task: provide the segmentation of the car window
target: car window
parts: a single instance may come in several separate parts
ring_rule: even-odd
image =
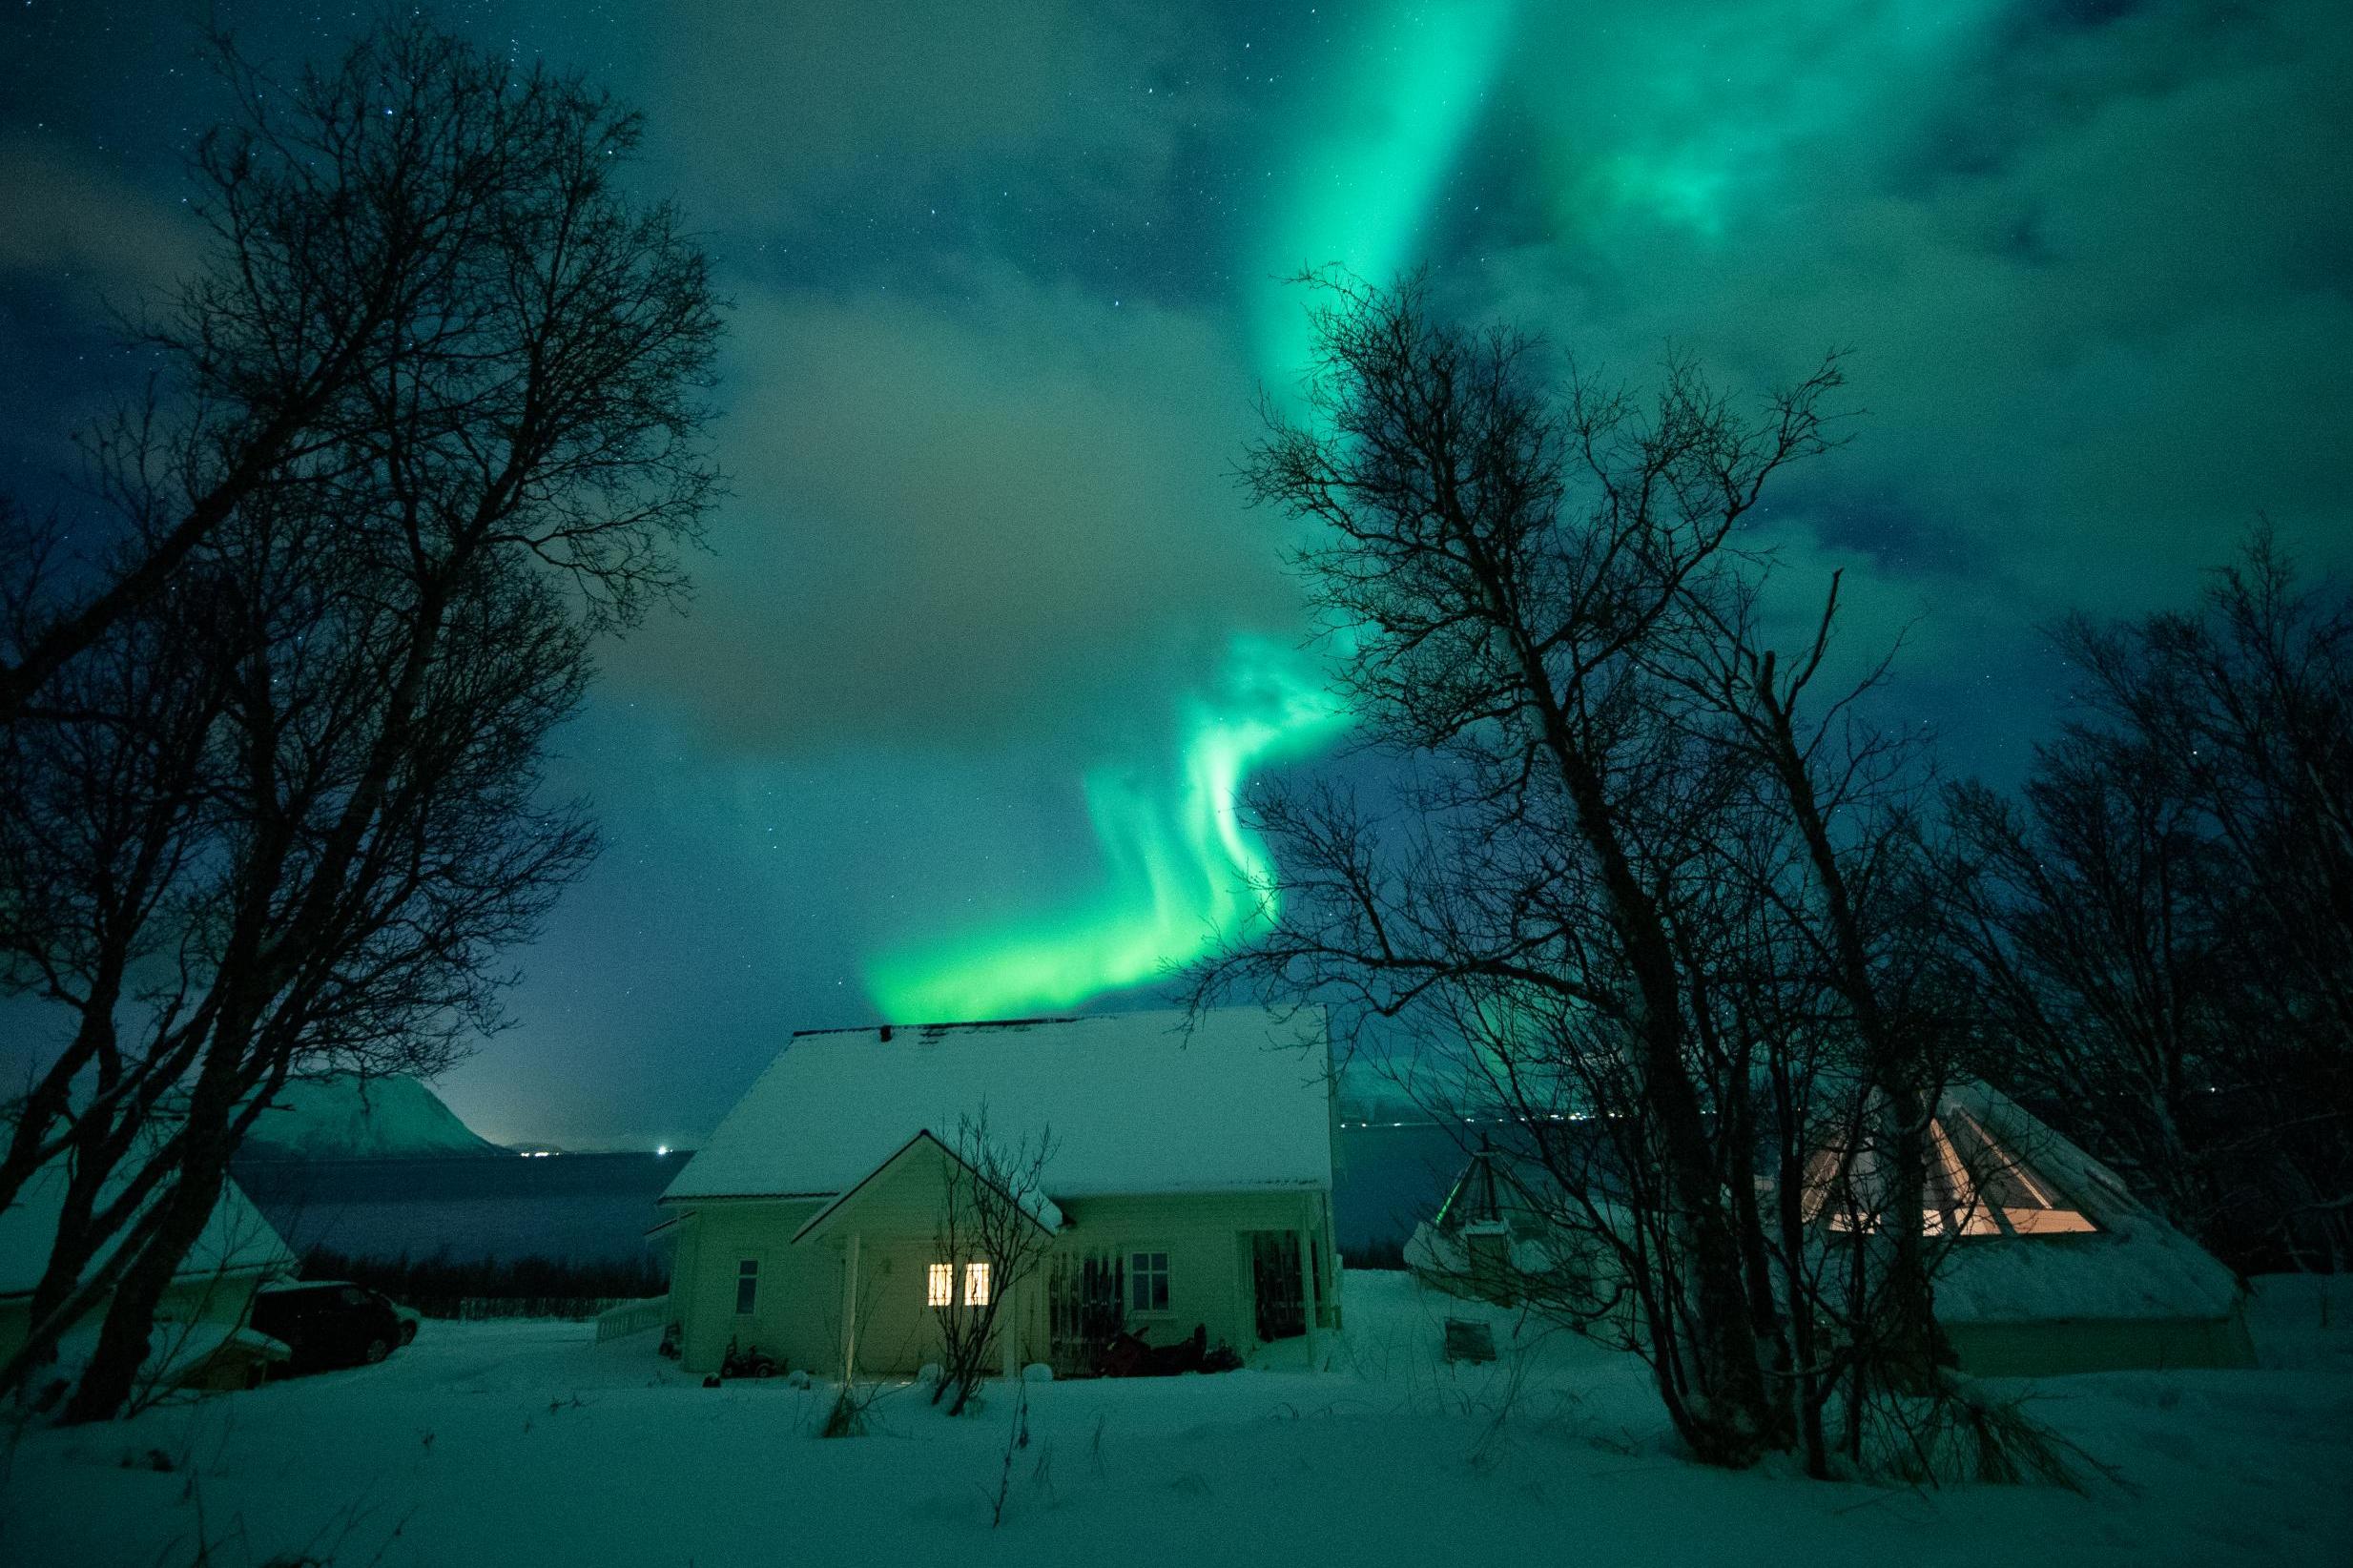
[[[345,1287],[338,1292],[339,1299],[347,1305],[361,1306],[370,1304],[371,1298],[367,1292],[356,1287]]]

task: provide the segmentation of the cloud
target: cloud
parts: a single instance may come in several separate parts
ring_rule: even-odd
[[[2353,428],[2353,182],[2341,105],[2353,15],[2324,3],[2249,9],[2186,3],[2054,11],[1991,5],[1938,7],[1933,47],[1896,12],[1818,38],[1774,7],[1744,9],[1680,50],[1675,15],[1597,44],[1599,87],[1522,79],[1517,110],[1546,141],[1547,191],[1515,212],[1520,232],[1494,272],[1500,312],[1544,322],[1561,341],[1622,364],[1649,361],[1670,338],[1756,386],[1789,378],[1829,344],[1852,344],[1855,400],[1871,410],[1853,448],[1817,465],[1791,498],[1821,519],[1826,546],[1870,549],[1882,570],[1928,588],[1950,653],[1984,634],[2028,636],[2030,624],[2073,604],[2116,614],[2179,596],[2266,511],[2317,566],[2353,567],[2343,429]],[[1855,70],[1857,48],[1878,55],[1878,70]]]
[[[663,108],[655,132],[662,144],[691,150],[677,160],[680,180],[697,209],[723,222],[825,219],[848,206],[898,205],[902,222],[934,177],[998,180],[1009,164],[1022,164],[1021,210],[1034,213],[1042,180],[1059,206],[1081,194],[1123,203],[1150,189],[1170,163],[1177,140],[1209,108],[1210,94],[1192,89],[1192,65],[1206,41],[1166,10],[1149,6],[1100,7],[1068,0],[1014,0],[981,6],[952,0],[883,5],[843,0],[779,6],[762,0],[681,5],[679,25],[648,28],[652,49],[640,95]]]
[[[128,305],[138,293],[162,291],[195,267],[201,258],[201,230],[180,208],[136,187],[96,160],[67,151],[54,138],[25,132],[0,132],[0,169],[8,170],[8,199],[0,202],[0,274],[25,274],[46,282],[78,283],[85,290],[125,297],[116,301]]]
[[[1297,596],[1280,569],[1275,520],[1246,513],[1230,474],[1252,423],[1252,385],[1218,320],[1038,287],[998,272],[962,303],[811,293],[756,296],[735,314],[733,351],[740,379],[719,434],[735,488],[690,618],[649,627],[611,658],[616,682],[681,703],[715,744],[750,754],[780,756],[862,747],[992,752],[1044,746],[1072,747],[1074,770],[1100,748],[1162,747],[1173,700],[1218,678],[1234,631],[1293,636]]]

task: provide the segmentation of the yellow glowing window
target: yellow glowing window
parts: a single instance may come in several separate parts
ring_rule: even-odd
[[[952,1264],[942,1262],[930,1265],[928,1274],[928,1305],[934,1308],[943,1308],[953,1305],[954,1268]]]
[[[990,1265],[986,1262],[971,1262],[965,1266],[965,1305],[972,1307],[983,1307],[989,1304],[990,1279]]]

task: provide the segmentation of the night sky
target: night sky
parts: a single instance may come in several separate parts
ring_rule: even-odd
[[[1272,519],[1242,508],[1232,476],[1260,392],[1288,395],[1303,320],[1277,275],[1337,259],[1375,277],[1425,262],[1448,309],[1533,326],[1582,361],[1638,375],[1672,341],[1739,386],[1766,387],[1849,345],[1857,441],[1794,475],[1758,526],[1806,591],[1843,566],[1856,656],[1910,629],[1881,719],[1935,731],[1947,771],[2012,780],[2059,711],[2069,677],[2035,630],[2068,607],[2118,614],[2183,601],[2261,513],[2310,568],[2353,569],[2353,9],[2337,0],[2281,4],[1798,0],[1220,6],[685,1],[444,7],[442,17],[514,56],[582,68],[650,113],[642,189],[676,197],[704,237],[733,302],[716,441],[733,484],[692,608],[603,650],[603,676],[554,773],[598,807],[609,849],[522,962],[514,1026],[440,1084],[453,1107],[491,1138],[643,1147],[704,1135],[793,1028],[1137,1003],[1162,958],[1187,956],[1258,850],[1220,823],[1223,795],[1254,767],[1322,765],[1346,727],[1324,704]],[[71,427],[143,374],[109,342],[103,300],[133,301],[196,256],[179,159],[220,105],[194,60],[190,0],[134,7],[10,0],[0,25],[0,485],[39,505],[65,494]],[[326,56],[374,11],[222,4],[210,8],[266,57]]]

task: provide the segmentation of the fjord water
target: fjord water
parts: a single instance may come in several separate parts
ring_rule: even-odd
[[[646,1256],[644,1233],[661,1218],[655,1202],[690,1156],[669,1153],[582,1153],[543,1157],[248,1161],[237,1166],[237,1179],[298,1253],[317,1246],[356,1257],[509,1261],[535,1256],[574,1264],[627,1263]],[[1351,1254],[1393,1248],[1433,1209],[1461,1162],[1453,1130],[1426,1124],[1351,1125],[1339,1131],[1335,1207],[1341,1248]]]

